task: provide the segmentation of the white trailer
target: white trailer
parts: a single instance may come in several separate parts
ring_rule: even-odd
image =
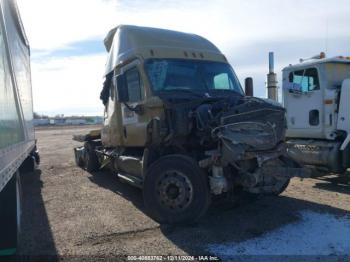
[[[350,57],[345,57],[341,56],[330,58],[325,58],[325,53],[320,55],[294,65],[291,65],[283,69],[283,103],[286,109],[287,117],[287,125],[288,153],[295,160],[305,165],[329,172],[342,173],[350,166],[350,64]]]
[[[36,148],[36,143],[34,135],[32,95],[30,67],[30,51],[27,39],[24,32],[15,0],[0,0],[0,256],[5,255],[11,255],[16,252],[18,235],[20,231],[21,200],[20,187],[20,174],[34,168],[35,164],[39,162],[39,158]]]

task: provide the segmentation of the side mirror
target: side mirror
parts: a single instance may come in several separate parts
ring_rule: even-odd
[[[245,79],[245,95],[247,96],[251,96],[255,95],[252,93],[254,93],[253,86],[253,78],[249,77]]]
[[[118,101],[121,102],[128,102],[129,99],[128,90],[126,86],[125,76],[123,75],[117,75],[116,78],[117,82],[116,80],[117,85],[116,85],[118,96]]]

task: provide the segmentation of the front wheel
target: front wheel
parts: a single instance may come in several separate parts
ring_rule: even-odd
[[[200,218],[208,209],[210,202],[210,193],[206,174],[201,170],[196,162],[187,156],[177,155],[170,155],[161,158],[151,165],[146,174],[144,182],[143,191],[144,200],[146,208],[152,218],[160,223],[167,224],[186,224],[194,222]]]
[[[287,188],[289,184],[291,179],[287,177],[283,177],[283,176],[278,179],[274,178],[273,177],[273,182],[272,184],[273,188],[271,192],[270,191],[270,195],[274,195],[277,196],[283,193]],[[287,167],[296,168],[301,167],[296,162],[289,158],[284,156],[283,156],[278,160],[279,164],[283,167]]]

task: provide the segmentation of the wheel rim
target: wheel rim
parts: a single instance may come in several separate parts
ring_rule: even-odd
[[[186,175],[178,171],[168,171],[163,174],[160,178],[158,183],[157,190],[159,201],[162,206],[167,209],[176,212],[181,211],[187,208],[191,204],[193,197],[193,187],[191,182]]]

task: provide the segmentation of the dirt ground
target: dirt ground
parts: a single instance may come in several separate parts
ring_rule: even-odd
[[[184,254],[199,255],[208,254],[208,245],[234,242],[238,243],[255,238],[301,219],[299,213],[305,210],[339,216],[348,215],[350,210],[350,175],[340,176],[331,175],[326,177],[301,180],[293,179],[285,192],[279,197],[261,197],[238,204],[223,202],[214,203],[205,217],[195,225],[184,227],[161,226],[145,214],[141,191],[118,180],[115,175],[107,172],[99,172],[91,174],[75,166],[72,148],[80,144],[72,140],[72,134],[82,133],[92,127],[62,127],[58,128],[41,128],[36,131],[41,158],[41,164],[39,170],[33,173],[23,175],[23,222],[19,253],[26,255],[94,255],[98,256],[111,255],[180,255]]]

